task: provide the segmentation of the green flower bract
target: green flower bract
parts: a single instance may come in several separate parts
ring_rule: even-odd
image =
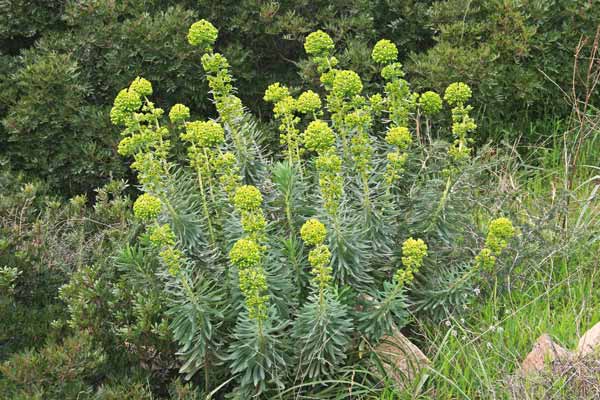
[[[308,219],[303,225],[300,232],[302,238],[305,243],[309,245],[317,245],[322,244],[325,240],[327,234],[327,230],[323,223],[316,219]]]
[[[201,49],[206,50],[210,49],[216,40],[218,36],[218,31],[216,27],[208,21],[203,19],[191,25],[191,26],[188,32],[188,41],[191,45],[200,47]]]
[[[388,64],[397,60],[398,54],[398,50],[395,44],[390,41],[386,39],[381,39],[374,47],[372,53],[372,58],[376,63],[383,64]]]
[[[259,209],[263,200],[262,195],[258,189],[254,186],[250,185],[245,185],[238,188],[235,193],[234,198],[234,204],[235,208],[239,211],[253,211]]]
[[[352,97],[358,95],[362,91],[363,87],[362,81],[356,72],[349,70],[345,70],[336,72],[333,82],[333,91],[339,95],[346,97]]]
[[[321,30],[318,30],[308,35],[305,40],[304,47],[307,54],[315,56],[322,56],[330,54],[334,47],[333,41],[329,35]]]

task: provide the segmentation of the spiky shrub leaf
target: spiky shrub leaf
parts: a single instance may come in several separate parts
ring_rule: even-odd
[[[317,379],[323,379],[334,376],[340,366],[344,364],[353,331],[353,325],[348,308],[343,304],[331,293],[327,291],[324,303],[320,305],[318,295],[312,295],[309,299],[308,303],[303,306],[293,327],[292,332],[296,347],[299,367],[297,373],[300,378]]]

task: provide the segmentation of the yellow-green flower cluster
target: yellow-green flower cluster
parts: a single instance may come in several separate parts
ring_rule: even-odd
[[[234,208],[241,214],[242,227],[247,236],[240,239],[235,243],[229,253],[230,260],[238,269],[239,283],[241,291],[244,295],[250,318],[261,322],[267,318],[267,308],[269,296],[265,293],[268,289],[265,274],[262,263],[265,246],[261,244],[265,235],[266,222],[261,208],[262,196],[259,190],[255,186],[246,185],[238,188],[233,197]]]
[[[311,271],[314,276],[313,280],[320,293],[320,300],[322,305],[324,292],[332,279],[332,269],[330,266],[331,254],[329,249],[324,243],[327,235],[327,231],[324,225],[316,219],[310,219],[305,222],[301,229],[301,236],[306,245],[315,246],[309,253],[308,260],[312,267]]]
[[[309,150],[321,154],[331,149],[335,144],[335,135],[332,130],[325,121],[319,120],[315,120],[310,123],[303,134],[303,139],[305,147]]]
[[[469,100],[472,94],[469,86],[461,82],[450,84],[444,93],[444,98],[452,107],[452,130],[455,140],[449,151],[450,156],[458,163],[462,163],[469,159],[471,149],[469,148],[469,144],[473,140],[467,135],[475,130],[477,126],[474,120],[468,113],[473,109],[470,105],[465,106],[465,102]]]
[[[305,40],[304,46],[306,53],[312,56],[323,57],[327,56],[332,52],[335,47],[333,41],[329,35],[321,30],[318,30],[308,35]]]
[[[203,50],[206,51],[212,48],[218,36],[218,30],[208,21],[203,19],[192,24],[188,32],[188,41],[191,45],[199,47]]]
[[[393,127],[388,130],[385,140],[389,144],[394,146],[394,150],[386,155],[388,162],[385,175],[386,183],[389,187],[397,180],[404,170],[404,166],[408,157],[406,150],[412,142],[412,137],[408,128],[404,127]]]
[[[250,185],[244,185],[239,188],[236,192],[234,198],[234,205],[237,210],[247,212],[252,212],[260,209],[263,199],[262,195],[258,189],[254,186]]]
[[[248,238],[241,238],[233,245],[229,253],[230,261],[239,268],[241,269],[258,266],[262,260],[262,247],[255,240]]]
[[[432,116],[440,112],[442,108],[442,100],[440,96],[436,92],[430,91],[426,91],[420,95],[419,100],[419,105],[421,109],[426,116]]]
[[[118,146],[118,153],[124,156],[133,156],[134,160],[131,167],[138,172],[138,180],[148,190],[157,190],[161,180],[167,173],[169,168],[167,158],[170,148],[170,142],[167,138],[169,134],[168,129],[160,126],[160,120],[164,112],[161,108],[157,108],[146,96],[152,94],[152,84],[144,78],[137,77],[128,88],[121,90],[115,99],[113,107],[110,113],[112,122],[116,125],[126,126],[122,132],[123,138]]]
[[[227,195],[231,203],[236,192],[235,191],[242,179],[238,172],[237,160],[234,154],[230,152],[225,152],[219,154],[214,160],[214,170],[217,171],[218,178],[222,189]]]
[[[159,248],[175,245],[175,235],[168,224],[164,224],[162,225],[155,225],[149,228],[149,234],[150,232],[149,238],[152,244]]]
[[[279,129],[281,133],[280,138],[281,144],[287,147],[288,161],[292,164],[300,162],[301,149],[300,146],[300,132],[297,126],[301,119],[294,114],[299,110],[298,105],[298,101],[291,96],[288,89],[278,83],[274,83],[269,86],[266,91],[264,97],[265,101],[274,102],[273,112],[275,117],[280,121]]]
[[[423,259],[428,255],[428,248],[425,242],[421,239],[414,239],[411,237],[404,242],[402,246],[402,261],[404,268],[397,271],[395,275],[395,281],[400,286],[405,286],[411,283],[414,278],[414,274],[418,272],[423,263]]]
[[[263,99],[266,101],[274,104],[289,96],[290,96],[289,90],[287,87],[283,86],[278,82],[276,82],[270,85],[269,85],[265,92]]]
[[[381,39],[383,40],[378,41],[374,47],[372,53],[372,58],[376,63],[381,64],[388,64],[393,62],[397,60],[398,54],[398,50],[395,44],[390,41],[386,39]]]
[[[147,80],[143,78],[138,76],[134,80],[130,85],[129,89],[137,94],[142,97],[146,96],[150,96],[153,92],[152,83]]]
[[[323,197],[324,206],[331,218],[337,218],[337,213],[343,193],[343,178],[341,174],[341,170],[342,162],[340,157],[331,149],[319,155],[316,160],[316,166],[319,176],[319,183],[322,199]]]
[[[333,82],[333,92],[337,95],[344,97],[353,97],[360,94],[363,88],[363,85],[361,79],[356,72],[349,70],[344,70],[336,72]]]
[[[169,113],[169,118],[172,123],[175,124],[183,122],[189,118],[190,116],[190,109],[186,106],[182,104],[175,104],[171,109]]]
[[[167,269],[167,270],[172,276],[176,276],[179,272],[182,264],[186,256],[179,250],[173,246],[168,246],[158,254],[161,260]]]
[[[326,227],[319,220],[315,219],[308,219],[303,225],[300,232],[302,238],[305,243],[309,245],[314,246],[321,244],[325,241],[327,233]]]
[[[296,104],[297,109],[300,113],[307,114],[316,113],[320,110],[321,106],[321,100],[318,94],[310,90],[302,93],[297,99]]]
[[[139,219],[145,222],[149,222],[156,219],[159,215],[161,211],[162,205],[160,199],[147,193],[144,193],[138,197],[134,203],[133,207],[134,215]]]
[[[202,148],[208,148],[224,143],[224,129],[215,121],[210,120],[208,121],[194,121],[186,124],[186,132],[181,134],[182,139]]]
[[[515,230],[511,221],[505,217],[501,217],[494,220],[490,223],[484,247],[477,256],[475,260],[477,265],[481,268],[488,271],[492,269],[495,265],[497,256],[508,246],[508,242],[515,234]]]
[[[456,82],[449,85],[446,90],[444,95],[444,99],[450,106],[454,106],[458,105],[463,104],[471,98],[472,94],[470,87],[466,84],[462,82]]]

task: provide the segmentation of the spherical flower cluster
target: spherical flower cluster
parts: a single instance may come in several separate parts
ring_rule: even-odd
[[[224,131],[220,124],[214,121],[210,120],[208,121],[194,121],[186,124],[186,132],[181,135],[182,139],[189,141],[202,147],[212,147],[224,142]]]
[[[305,40],[304,47],[307,54],[314,56],[325,56],[331,53],[334,48],[334,44],[333,41],[329,35],[321,30],[318,30],[308,35]]]
[[[399,269],[395,274],[394,278],[397,285],[403,286],[412,282],[414,278],[414,273],[416,273],[422,265],[424,256],[427,256],[427,245],[420,239],[409,238],[403,243],[402,250],[402,262],[404,266],[404,269]]]
[[[402,169],[405,163],[406,163],[407,155],[406,153],[392,152],[387,154],[387,159],[391,165],[391,168],[395,171],[399,173],[402,172]]]
[[[216,40],[218,36],[218,31],[216,27],[208,21],[203,19],[198,21],[191,25],[189,29],[187,37],[188,41],[191,45],[200,47],[203,50],[208,50],[212,47]]]
[[[404,77],[404,72],[402,68],[402,64],[398,62],[395,62],[385,66],[381,71],[381,75],[385,80],[392,81]]]
[[[349,70],[345,70],[336,72],[333,82],[333,91],[342,96],[347,97],[352,97],[358,95],[363,90],[363,85],[361,79],[356,72]]]
[[[270,85],[269,85],[265,92],[264,98],[263,99],[268,102],[274,103],[278,103],[280,101],[284,98],[290,95],[289,91],[287,87],[283,86],[278,82],[276,82]]]
[[[321,100],[318,94],[310,90],[302,93],[298,98],[296,103],[298,111],[305,114],[313,112],[321,108]]]
[[[116,125],[123,125],[130,118],[131,114],[139,110],[142,104],[140,96],[137,92],[131,91],[127,89],[124,89],[119,92],[114,101],[114,105],[110,113],[111,122]]]
[[[158,247],[173,246],[176,238],[169,224],[162,224],[164,225],[154,226],[150,228],[150,232],[149,239],[154,245]]]
[[[428,253],[428,247],[422,239],[416,239],[416,240],[411,237],[404,242],[402,246],[402,262],[406,269],[417,270],[422,265],[424,257],[426,257]]]
[[[309,124],[303,135],[304,143],[307,149],[313,151],[320,153],[332,147],[335,142],[335,136],[332,130],[325,121],[319,120],[315,120]]]
[[[440,96],[435,92],[431,91],[428,91],[421,94],[419,101],[421,107],[424,113],[429,116],[436,114],[442,109],[442,100]]]
[[[160,199],[147,193],[145,193],[137,198],[133,206],[134,215],[141,220],[146,222],[154,220],[159,216],[161,209],[162,205]]]
[[[460,82],[456,82],[449,85],[445,92],[444,99],[452,106],[464,103],[471,98],[472,92],[470,88],[467,84]]]
[[[503,249],[507,247],[509,240],[515,235],[515,230],[511,221],[505,217],[501,217],[492,221],[489,226],[489,230],[488,235],[486,241],[486,245],[492,252],[496,254],[500,253]]]
[[[412,142],[412,138],[409,129],[405,127],[393,127],[387,131],[385,139],[387,143],[391,145],[396,146],[401,150],[406,149]]]
[[[182,104],[175,104],[171,109],[169,113],[169,118],[171,122],[175,124],[184,121],[190,117],[190,109],[186,106]]]
[[[245,185],[238,188],[235,193],[233,202],[235,207],[239,211],[254,211],[260,208],[263,199],[262,195],[258,189],[254,186],[250,185]]]
[[[316,219],[308,219],[303,225],[300,232],[302,238],[304,242],[308,245],[320,245],[326,240],[327,230],[323,223]]]
[[[241,269],[243,269],[259,265],[262,259],[262,248],[254,239],[242,238],[237,241],[232,247],[229,253],[229,257],[232,263]]]
[[[386,39],[381,39],[374,47],[372,53],[372,58],[376,63],[383,64],[388,64],[397,60],[398,54],[398,50],[395,44],[390,41]]]
[[[141,96],[150,96],[153,92],[152,83],[147,80],[143,78],[138,76],[133,81],[130,85],[130,90],[136,93]]]

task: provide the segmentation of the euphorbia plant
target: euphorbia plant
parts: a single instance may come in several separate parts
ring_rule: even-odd
[[[383,93],[364,94],[362,80],[354,71],[339,69],[333,41],[323,30],[308,35],[304,47],[321,76],[321,86],[298,94],[281,83],[274,83],[265,90],[264,100],[273,104],[273,114],[278,123],[281,149],[262,149],[259,129],[236,95],[227,59],[213,49],[218,30],[204,19],[192,25],[187,39],[200,50],[218,117],[207,121],[193,120],[189,109],[178,103],[168,112],[170,123],[163,121],[163,110],[151,103],[152,84],[140,77],[118,94],[111,115],[113,122],[124,126],[121,154],[133,157],[143,195],[135,203],[134,212],[147,226],[146,240],[141,240],[140,246],[153,246],[164,267],[165,294],[171,299],[170,330],[180,347],[181,371],[191,377],[202,370],[202,384],[207,391],[218,386],[215,381],[228,379],[239,397],[269,394],[295,382],[332,378],[341,372],[356,348],[365,348],[410,322],[408,309],[451,312],[457,301],[433,294],[430,303],[419,300],[429,272],[458,265],[454,272],[465,277],[460,282],[467,285],[482,265],[488,271],[513,235],[509,220],[493,223],[485,246],[476,259],[465,252],[447,253],[454,240],[476,244],[477,237],[469,238],[464,225],[448,226],[446,221],[464,200],[450,189],[467,174],[472,152],[469,135],[476,127],[467,104],[471,90],[463,83],[452,84],[443,97],[451,107],[453,144],[432,143],[435,128],[443,135],[443,128],[434,126],[430,117],[442,111],[442,97],[431,91],[420,94],[412,91],[397,60],[398,50],[394,44],[384,39],[373,47],[372,57],[383,78]],[[174,143],[180,141],[187,147],[188,161],[179,165],[170,154]],[[419,189],[426,193],[421,200],[410,197]],[[433,213],[420,212],[433,203]],[[305,385],[303,390],[312,391],[315,385]]]

